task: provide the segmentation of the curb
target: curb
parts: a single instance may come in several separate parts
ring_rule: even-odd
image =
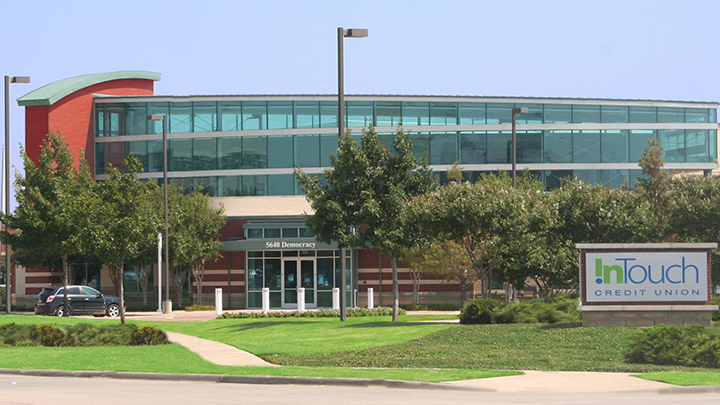
[[[460,391],[489,392],[497,392],[495,389],[438,383],[431,383],[395,380],[339,378],[307,377],[257,376],[242,376],[195,374],[172,374],[105,371],[78,371],[56,370],[21,370],[0,368],[0,374],[47,377],[107,378],[122,379],[138,379],[147,380],[207,382],[241,384],[335,386],[358,387],[374,387]]]

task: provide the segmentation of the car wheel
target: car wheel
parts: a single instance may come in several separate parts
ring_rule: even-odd
[[[116,304],[112,304],[107,307],[106,313],[108,317],[118,317],[120,314],[120,310],[118,305]]]
[[[62,305],[58,307],[55,312],[55,315],[59,317],[63,317],[64,315],[64,305],[63,307]]]

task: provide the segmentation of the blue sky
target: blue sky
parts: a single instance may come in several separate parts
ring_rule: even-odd
[[[190,0],[154,1],[39,1],[3,0],[3,17],[0,26],[2,75],[28,75],[32,83],[11,85],[11,164],[21,168],[17,145],[24,140],[23,109],[16,104],[16,98],[51,82],[77,75],[125,70],[144,70],[162,73],[162,80],[156,83],[156,94],[179,95],[218,94],[337,93],[337,27],[369,29],[368,38],[345,40],[345,88],[347,94],[420,94],[560,97],[720,101],[720,53],[717,48],[720,1],[515,1],[378,1],[368,0],[248,1]]]

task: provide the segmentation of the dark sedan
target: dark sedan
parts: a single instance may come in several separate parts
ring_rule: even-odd
[[[118,297],[103,294],[91,287],[85,286],[68,286],[68,299],[70,303],[70,315],[88,315],[116,317],[120,315],[120,301]],[[46,287],[38,294],[35,309],[35,314],[52,315],[63,316],[66,307],[64,304],[64,287]]]

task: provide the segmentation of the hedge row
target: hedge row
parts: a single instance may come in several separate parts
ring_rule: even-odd
[[[720,367],[720,331],[701,325],[686,325],[682,326],[664,325],[651,328],[641,335],[633,339],[626,355],[626,361],[632,363],[639,363],[665,365],[675,365],[716,368]]]
[[[460,315],[460,324],[500,324],[523,323],[547,323],[576,322],[581,319],[577,306],[577,300],[567,296],[560,296],[547,299],[513,303],[506,303],[491,299],[475,299],[467,302]]]
[[[51,325],[18,325],[14,323],[0,325],[0,346],[47,346],[58,347],[81,346],[114,346],[137,345],[156,345],[168,343],[167,336],[163,331],[151,326],[139,328],[134,324],[122,325],[105,325],[99,327],[83,323],[61,329]]]
[[[278,311],[265,313],[261,312],[255,312],[247,313],[243,312],[233,313],[224,313],[216,318],[221,319],[236,319],[259,318],[279,318],[334,317],[339,317],[340,313],[336,310],[313,310],[304,312],[292,311]],[[392,307],[377,307],[372,309],[364,308],[348,308],[345,314],[349,317],[384,316],[391,316],[393,311]],[[399,308],[399,315],[405,315],[406,311]]]

